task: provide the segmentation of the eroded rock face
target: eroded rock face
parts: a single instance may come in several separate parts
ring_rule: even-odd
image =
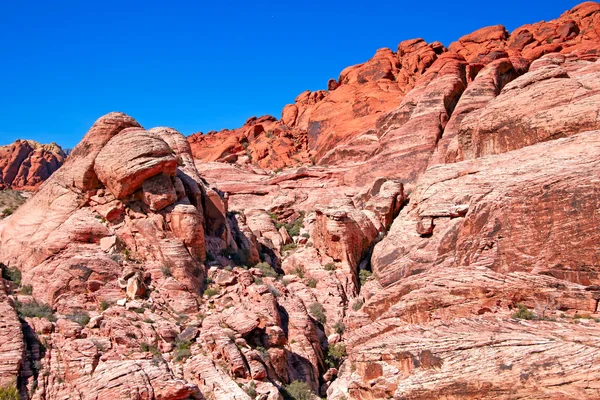
[[[271,117],[250,118],[241,129],[185,138],[172,128],[144,129],[125,114],[113,113],[100,118],[66,162],[20,210],[0,223],[0,262],[22,270],[22,286],[6,280],[3,320],[11,333],[0,337],[0,347],[10,352],[11,360],[0,356],[0,379],[6,383],[18,375],[21,391],[45,400],[76,394],[81,397],[194,398],[237,399],[282,399],[279,390],[296,379],[328,399],[451,398],[455,399],[588,398],[598,397],[597,328],[600,296],[597,210],[599,161],[597,29],[600,5],[586,2],[556,20],[522,27],[511,33],[501,26],[480,29],[446,48],[418,39],[401,42],[396,52],[381,48],[371,60],[348,68],[328,84],[328,91],[304,92],[283,109],[281,121]],[[52,315],[31,316],[19,305],[22,321],[16,322],[15,305],[31,303],[32,299],[51,305]]]
[[[265,210],[229,213],[228,195],[209,185],[197,172],[186,139],[172,128],[142,129],[131,117],[113,112],[99,119],[73,152],[65,167],[53,175],[39,191],[0,226],[0,255],[4,277],[21,270],[21,283],[5,282],[0,302],[4,308],[0,346],[5,351],[0,359],[0,378],[3,385],[18,384],[18,390],[43,400],[75,395],[85,398],[153,398],[174,399],[203,398],[207,392],[219,399],[250,398],[237,384],[254,380],[251,388],[273,399],[281,399],[277,387],[298,380],[309,382],[310,389],[318,393],[325,368],[326,330],[332,329],[316,321],[309,306],[316,302],[306,281],[294,282],[294,291],[287,289],[278,276],[284,244],[291,245],[298,235],[282,237],[272,217]],[[116,148],[128,148],[111,157]],[[282,200],[278,210],[289,204]]]
[[[565,315],[596,313],[597,307],[599,253],[593,249],[598,229],[596,221],[585,216],[595,213],[599,200],[593,183],[600,167],[600,131],[590,131],[504,154],[430,168],[419,181],[410,203],[394,222],[387,237],[376,245],[371,262],[380,287],[377,291],[360,293],[368,298],[364,306],[347,320],[353,329],[348,339],[351,354],[331,394],[348,393],[350,398],[381,398],[405,395],[414,398],[426,398],[433,392],[464,398],[511,398],[539,394],[541,398],[593,396],[597,389],[587,387],[575,371],[595,349],[587,348],[565,364],[557,363],[559,349],[585,347],[597,340],[595,329],[573,326]],[[510,319],[518,303],[524,304],[540,316],[559,321],[526,323]],[[571,330],[569,337],[581,337],[576,340],[557,341],[555,335],[564,329]],[[516,386],[506,384],[508,375],[529,374]],[[536,364],[548,362],[548,369],[537,369]]]
[[[23,140],[18,140],[9,145],[0,147],[0,189],[10,188],[16,190],[34,190],[38,187],[65,162],[66,155],[62,149],[56,144],[43,145],[33,141]]]

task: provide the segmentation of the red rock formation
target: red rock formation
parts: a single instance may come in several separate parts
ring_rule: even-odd
[[[34,141],[18,140],[12,144],[0,147],[0,189],[11,188],[17,190],[34,190],[62,165],[65,160],[66,156],[62,149],[57,144],[42,145]]]
[[[559,19],[524,26],[510,33],[501,25],[483,28],[461,38],[446,48],[438,42],[428,44],[419,39],[400,42],[396,53],[389,49],[379,49],[373,58],[364,63],[346,68],[335,82],[327,84],[329,91],[305,92],[296,98],[295,103],[284,106],[280,122],[271,117],[252,118],[241,128],[207,135],[195,134],[189,138],[194,156],[199,160],[251,163],[270,169],[317,162],[323,165],[349,165],[356,162],[368,162],[356,175],[361,178],[366,174],[364,185],[382,173],[377,168],[403,168],[393,160],[403,159],[404,151],[419,151],[425,160],[440,138],[462,93],[475,78],[479,81],[469,91],[456,118],[461,118],[474,107],[481,108],[484,104],[474,105],[474,101],[481,102],[496,97],[506,84],[526,72],[530,63],[547,54],[560,54],[568,59],[595,61],[600,53],[598,31],[600,7],[599,3],[587,2],[567,11]],[[409,177],[406,171],[399,171],[395,178],[412,180],[428,163],[419,159],[420,166]],[[491,63],[495,66],[486,69],[487,78],[477,76],[484,66]],[[556,99],[556,105],[566,102],[571,91],[566,91],[561,99]],[[569,76],[574,80],[569,85],[575,89],[579,78]],[[390,135],[390,119],[395,123],[394,133]],[[454,121],[450,130],[453,136],[458,121]],[[413,148],[405,144],[415,141],[421,142]],[[589,96],[582,91],[578,91],[577,98]],[[480,99],[467,100],[475,95]],[[489,94],[478,94],[481,89]]]
[[[574,365],[582,365],[597,351],[589,345],[598,339],[596,329],[569,324],[574,314],[596,314],[599,298],[598,283],[599,253],[592,250],[598,239],[599,226],[593,215],[600,201],[593,184],[600,169],[600,131],[590,131],[567,138],[534,145],[509,153],[431,168],[421,178],[408,206],[394,222],[387,237],[376,246],[371,260],[380,288],[373,290],[361,310],[350,316],[348,322],[354,329],[349,337],[350,357],[330,394],[350,393],[350,398],[380,398],[403,395],[412,398],[429,398],[431,391],[461,398],[557,398],[596,397],[597,388],[587,386],[585,378],[577,373]],[[517,303],[523,304],[545,318],[558,321],[527,323],[512,319]],[[517,372],[528,376],[516,385],[508,377]],[[433,228],[423,233],[418,228],[426,220]],[[569,362],[558,362],[561,354],[570,354]],[[546,362],[547,368],[538,369],[537,365]],[[561,334],[565,329],[571,332],[566,337]],[[594,376],[600,371],[588,370]]]
[[[114,112],[98,120],[60,170],[23,207],[0,223],[0,262],[22,270],[22,286],[6,281],[3,320],[10,334],[0,334],[0,348],[7,349],[11,358],[0,356],[0,384],[9,384],[17,375],[20,390],[42,400],[76,395],[83,398],[186,398],[249,399],[254,391],[262,398],[281,400],[278,390],[294,380],[304,381],[312,391],[330,399],[445,398],[461,399],[566,398],[598,398],[600,369],[596,367],[600,292],[600,269],[597,178],[600,166],[598,26],[600,5],[586,2],[556,20],[520,28],[511,34],[500,26],[484,28],[460,39],[448,48],[418,40],[403,41],[395,52],[383,48],[368,62],[345,69],[326,91],[304,92],[283,109],[281,122],[272,117],[251,118],[241,129],[185,138],[171,128],[144,129],[128,116]],[[31,317],[23,306],[34,299],[50,304],[56,320],[39,310]]]

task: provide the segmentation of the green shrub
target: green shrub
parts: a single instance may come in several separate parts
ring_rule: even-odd
[[[309,311],[316,320],[322,324],[326,324],[326,317],[325,312],[323,307],[320,303],[314,302],[316,303],[312,303],[309,307]]]
[[[524,305],[520,303],[515,304],[517,305],[518,311],[513,314],[513,318],[529,320],[537,319],[535,313],[531,311]]]
[[[219,294],[220,292],[220,290],[216,287],[208,287],[204,292],[204,294],[208,297],[212,297]]]
[[[147,342],[142,342],[140,346],[141,351],[145,352],[149,352],[152,354],[156,356],[160,356],[161,354],[160,350],[154,345],[146,343]]]
[[[255,399],[258,394],[256,390],[256,385],[253,381],[246,385],[243,389],[248,396],[252,399]]]
[[[262,346],[257,346],[256,349],[260,355],[263,360],[265,362],[269,360],[269,355],[267,351],[267,349]]]
[[[301,236],[308,239],[309,237],[310,239],[310,235],[309,234],[305,232],[306,233],[302,233]]]
[[[104,300],[102,300],[100,304],[100,308],[103,312],[104,311],[111,307],[115,303]]]
[[[122,250],[121,253],[123,257],[126,261],[130,261],[131,259],[131,253],[130,249],[126,248]]]
[[[311,288],[316,288],[317,284],[317,280],[313,278],[309,278],[307,282],[307,286]]]
[[[360,270],[359,274],[359,278],[361,286],[363,286],[372,275],[372,272],[371,272],[367,270]]]
[[[259,285],[263,285],[264,283],[263,279],[260,277],[254,277],[254,280],[255,284]]]
[[[331,262],[324,265],[324,269],[327,271],[332,271],[336,270],[336,266],[335,263]]]
[[[11,384],[11,385],[0,387],[0,400],[19,400],[20,398],[19,392],[15,384]]]
[[[2,216],[5,217],[7,217],[13,214],[13,210],[10,208],[5,208],[2,212]]]
[[[177,341],[175,344],[175,348],[173,352],[173,357],[174,361],[181,361],[186,359],[191,356],[191,349],[190,351],[191,342],[187,341]]]
[[[23,285],[21,288],[21,294],[26,295],[31,295],[33,290],[33,289],[32,285]]]
[[[90,319],[89,315],[86,312],[82,311],[78,311],[73,313],[66,316],[66,318],[72,321],[77,323],[82,327],[84,327],[89,323]]]
[[[20,285],[22,276],[21,272],[18,268],[14,267],[7,267],[3,265],[5,264],[0,264],[2,267],[2,277],[6,280],[8,280],[13,282],[18,285]]]
[[[276,278],[278,275],[277,273],[268,262],[261,262],[257,264],[254,267],[260,270],[264,276]]]
[[[161,268],[161,272],[164,277],[171,277],[172,275],[172,271],[170,265],[163,265]]]
[[[342,321],[339,321],[335,323],[334,327],[333,327],[335,332],[340,335],[342,335],[343,334],[345,330],[345,326]]]
[[[295,380],[288,385],[284,386],[282,391],[284,396],[287,400],[313,400],[314,394],[309,385],[305,382]]]
[[[297,248],[297,244],[293,242],[288,244],[287,244],[282,247],[282,251],[287,251],[292,250]]]
[[[326,360],[325,361],[327,365],[331,368],[338,368],[343,360],[347,355],[346,348],[344,344],[339,343],[335,344],[329,346],[327,350]]]
[[[358,300],[352,305],[352,309],[355,311],[359,311],[362,307],[364,303],[364,301],[362,300]]]
[[[275,213],[269,213],[270,218],[272,219],[276,228],[277,229],[279,230],[284,224],[278,221],[279,216]]]
[[[35,317],[48,319],[50,321],[55,321],[56,319],[53,313],[52,309],[49,305],[44,303],[40,303],[34,300],[26,303],[20,303],[19,301],[15,301],[15,304],[18,315],[22,318],[28,317],[31,318]]]
[[[304,278],[304,272],[305,272],[303,268],[301,267],[297,267],[295,271],[295,273],[300,279]]]
[[[300,212],[300,216],[293,221],[294,222],[284,224],[284,226],[286,230],[291,237],[298,236],[302,227],[303,227],[304,223],[304,212]]]

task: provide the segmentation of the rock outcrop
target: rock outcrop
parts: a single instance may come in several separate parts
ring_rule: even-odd
[[[0,147],[0,189],[5,189],[9,188],[17,190],[34,190],[38,187],[65,162],[66,155],[62,149],[56,144],[43,145],[33,141],[25,140],[18,140],[11,144]]]
[[[599,41],[600,4],[585,2],[553,21],[524,26],[511,33],[501,26],[483,28],[446,47],[418,39],[401,42],[396,51],[381,48],[369,62],[347,68],[322,91],[304,92],[282,110],[281,120],[268,116],[249,119],[242,128],[186,138],[170,127],[145,129],[127,115],[113,112],[99,119],[65,162],[23,206],[0,222],[0,309],[0,386],[15,385],[24,398],[46,400],[70,397],[96,398],[281,400],[295,390],[336,400],[413,399],[579,399],[600,397],[598,355],[600,309],[599,194],[600,154]]]

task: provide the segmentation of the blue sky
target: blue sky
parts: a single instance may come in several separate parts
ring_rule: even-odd
[[[576,1],[548,1],[458,2],[444,1],[412,2],[332,1],[153,1],[3,1],[0,5],[0,144],[10,143],[17,138],[59,143],[65,147],[73,147],[99,116],[111,111],[124,111],[146,127],[171,126],[185,134],[238,127],[249,117],[270,114],[279,117],[282,107],[306,89],[324,89],[329,78],[336,78],[344,67],[365,61],[380,47],[396,48],[399,41],[417,37],[430,41],[438,40],[447,45],[461,36],[483,26],[502,24],[511,30],[523,24],[553,19],[580,2]]]

